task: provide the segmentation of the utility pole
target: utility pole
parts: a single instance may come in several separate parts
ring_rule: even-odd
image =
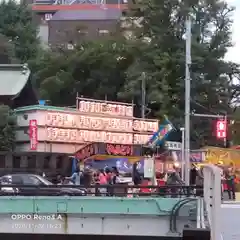
[[[181,151],[181,177],[184,182],[185,176],[184,178],[185,164],[184,160],[185,158],[185,128],[180,128],[182,137],[180,138],[182,138]]]
[[[224,117],[224,120],[226,128],[226,135],[224,139],[224,146],[226,149],[227,145],[227,140],[228,130],[227,126],[228,126],[227,122],[228,124],[227,119],[228,121],[227,116],[227,112]]]
[[[144,71],[141,76],[141,118],[145,118],[146,102],[146,75]]]
[[[186,49],[185,70],[185,157],[185,184],[188,185],[190,184],[190,95],[191,81],[190,76],[191,56],[191,21],[189,15],[186,20]]]

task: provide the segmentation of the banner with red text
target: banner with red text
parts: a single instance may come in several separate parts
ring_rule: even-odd
[[[38,128],[37,130],[37,120],[30,120],[29,123],[29,130],[30,146],[30,150],[37,150],[38,141],[37,132]]]

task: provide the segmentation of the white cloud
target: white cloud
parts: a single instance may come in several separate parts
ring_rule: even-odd
[[[232,39],[234,45],[235,46],[230,49],[229,50],[226,56],[226,58],[227,60],[235,62],[240,63],[240,25],[240,0],[227,0],[227,2],[236,8],[233,18],[234,23],[232,28],[233,32]]]

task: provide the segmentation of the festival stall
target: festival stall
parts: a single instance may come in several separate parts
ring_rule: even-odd
[[[132,165],[137,162],[137,167],[139,172],[142,173],[144,172],[144,164],[147,160],[142,153],[142,145],[113,144],[103,143],[91,143],[82,148],[74,154],[75,158],[78,162],[81,167],[85,166],[89,166],[94,169],[102,169],[107,168],[117,167],[120,172],[126,175],[132,174]],[[155,160],[155,172],[157,173],[172,172],[174,164],[182,162],[181,157],[181,150],[175,148],[168,147],[171,149],[167,149],[163,152],[157,153],[153,156]],[[204,160],[204,152],[200,150],[198,151],[191,152],[191,163],[202,163]]]
[[[116,167],[122,174],[127,174],[132,172],[132,165],[137,162],[138,166],[138,169],[141,173],[143,170],[144,160],[142,154],[142,145],[134,145],[120,144],[98,143],[91,143],[86,146],[75,153],[75,159],[77,159],[80,165],[87,167],[87,166],[96,169],[100,169]]]
[[[211,147],[207,147],[205,148],[206,152],[206,163],[218,164],[222,165],[223,168],[232,167],[234,170],[236,178],[235,177],[236,189],[239,193],[240,191],[240,151],[239,146],[236,146],[232,148],[225,148]],[[226,190],[226,185],[225,188]]]

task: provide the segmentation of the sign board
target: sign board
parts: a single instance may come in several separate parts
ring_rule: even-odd
[[[84,113],[90,113],[104,115],[116,116],[133,117],[133,104],[129,104],[117,102],[106,101],[102,101],[91,99],[77,98],[78,104],[78,111]]]
[[[116,144],[106,144],[106,152],[108,155],[121,156],[133,156],[133,145]]]
[[[33,151],[37,150],[38,140],[38,135],[37,120],[30,120],[29,123],[29,130],[30,146],[30,150],[35,150]]]
[[[158,128],[158,120],[146,120],[131,118],[118,118],[106,116],[96,116],[82,115],[79,113],[55,112],[51,111],[46,113],[45,125],[48,127],[46,128],[47,134],[47,141],[74,143],[85,143],[98,142],[114,144],[146,144],[152,135]]]
[[[85,160],[95,155],[108,155],[125,157],[130,156],[140,156],[141,152],[141,145],[137,145],[133,146],[134,145],[120,144],[115,144],[97,143],[91,143],[93,144],[89,144],[79,150],[74,154],[77,159],[80,160]]]
[[[83,160],[88,158],[97,154],[99,154],[99,148],[98,144],[93,143],[95,144],[90,144],[84,147],[75,153],[75,157],[80,160]]]
[[[165,147],[169,150],[182,150],[182,143],[180,142],[171,142],[173,141],[169,142],[171,141],[166,141],[165,143]]]
[[[89,115],[85,116],[77,114],[73,114],[54,112],[48,112],[46,118],[46,125],[50,127],[63,128],[61,127],[68,128],[73,128],[90,130],[107,131],[130,132],[134,131],[139,132],[152,133],[158,130],[158,121],[154,120],[145,120],[137,119],[115,118],[91,116]]]
[[[150,157],[149,158],[145,158],[144,161],[144,178],[153,178],[155,174],[155,167],[154,158]]]

